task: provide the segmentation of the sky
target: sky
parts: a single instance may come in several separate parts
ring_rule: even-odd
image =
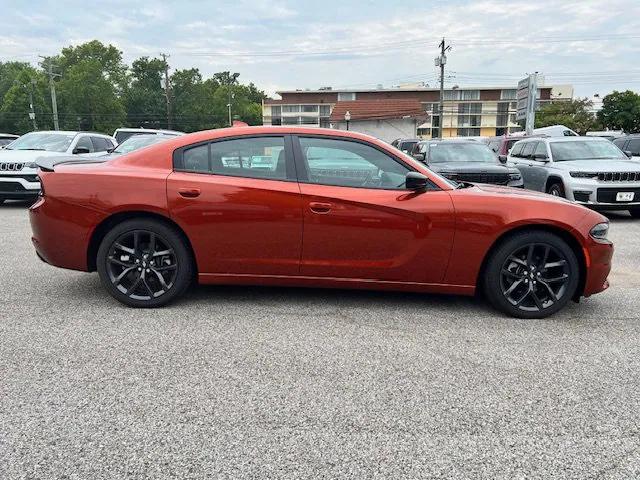
[[[0,34],[0,61],[16,60],[36,63],[39,55],[53,55],[63,47],[95,39],[118,46],[128,63],[141,56],[158,56],[162,52],[169,54],[171,69],[198,67],[205,76],[224,70],[239,72],[241,82],[252,82],[269,94],[288,89],[314,89],[326,86],[355,89],[423,82],[436,87],[438,73],[434,63],[442,36],[452,48],[447,57],[446,85],[464,87],[488,85],[513,86],[528,73],[541,72],[547,84],[573,84],[575,96],[584,97],[629,89],[640,92],[640,0],[575,0],[417,1],[337,0],[307,1],[268,0],[131,2],[122,0],[84,1],[3,0]]]

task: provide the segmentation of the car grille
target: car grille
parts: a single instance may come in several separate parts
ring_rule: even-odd
[[[598,173],[598,181],[629,181],[631,182],[640,181],[640,172],[608,172],[604,173]]]
[[[37,182],[40,180],[39,179],[38,175],[34,174],[4,174],[0,173],[0,178],[5,178],[16,179],[20,178],[30,182]]]
[[[474,173],[457,173],[454,179],[459,180],[470,182],[496,184],[505,185],[509,182],[509,178],[508,174],[496,174]]]
[[[625,202],[618,202],[616,199],[618,192],[633,192],[635,193],[633,202],[637,202],[640,201],[640,188],[626,188],[623,187],[619,188],[599,188],[597,191],[597,201],[605,203],[619,203],[623,204]]]
[[[1,162],[0,165],[0,171],[19,171],[23,169],[24,165],[24,163],[17,163]]]

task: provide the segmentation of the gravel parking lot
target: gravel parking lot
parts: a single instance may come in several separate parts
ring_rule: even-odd
[[[475,299],[373,292],[235,287],[199,287],[168,309],[136,310],[120,306],[102,290],[97,275],[59,270],[38,261],[31,246],[27,211],[23,203],[0,206],[0,321],[0,478],[308,478],[640,478],[640,223],[623,214],[611,214],[613,239],[617,247],[611,289],[544,321],[506,319]]]

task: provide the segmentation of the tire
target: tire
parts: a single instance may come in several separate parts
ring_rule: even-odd
[[[547,190],[547,193],[551,195],[566,198],[564,187],[562,183],[556,182],[550,185]]]
[[[97,268],[102,284],[115,299],[128,306],[146,308],[161,307],[171,302],[184,293],[194,276],[194,261],[182,234],[173,227],[157,220],[140,218],[124,221],[111,229],[103,239],[98,250],[96,261]]]
[[[629,211],[630,215],[634,218],[640,218],[640,208],[630,208]]]
[[[482,282],[485,296],[493,307],[513,317],[527,319],[545,318],[561,310],[574,296],[579,285],[580,269],[576,255],[568,244],[560,237],[552,233],[541,231],[520,232],[506,239],[493,250],[488,258]]]

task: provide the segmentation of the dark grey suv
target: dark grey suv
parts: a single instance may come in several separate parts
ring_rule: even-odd
[[[484,183],[516,187],[523,187],[523,182],[521,174],[517,168],[506,164],[506,156],[499,156],[485,144],[477,141],[459,139],[461,140],[436,140],[422,141],[416,144],[411,155],[417,160],[427,164],[430,169],[451,180],[478,183]]]

